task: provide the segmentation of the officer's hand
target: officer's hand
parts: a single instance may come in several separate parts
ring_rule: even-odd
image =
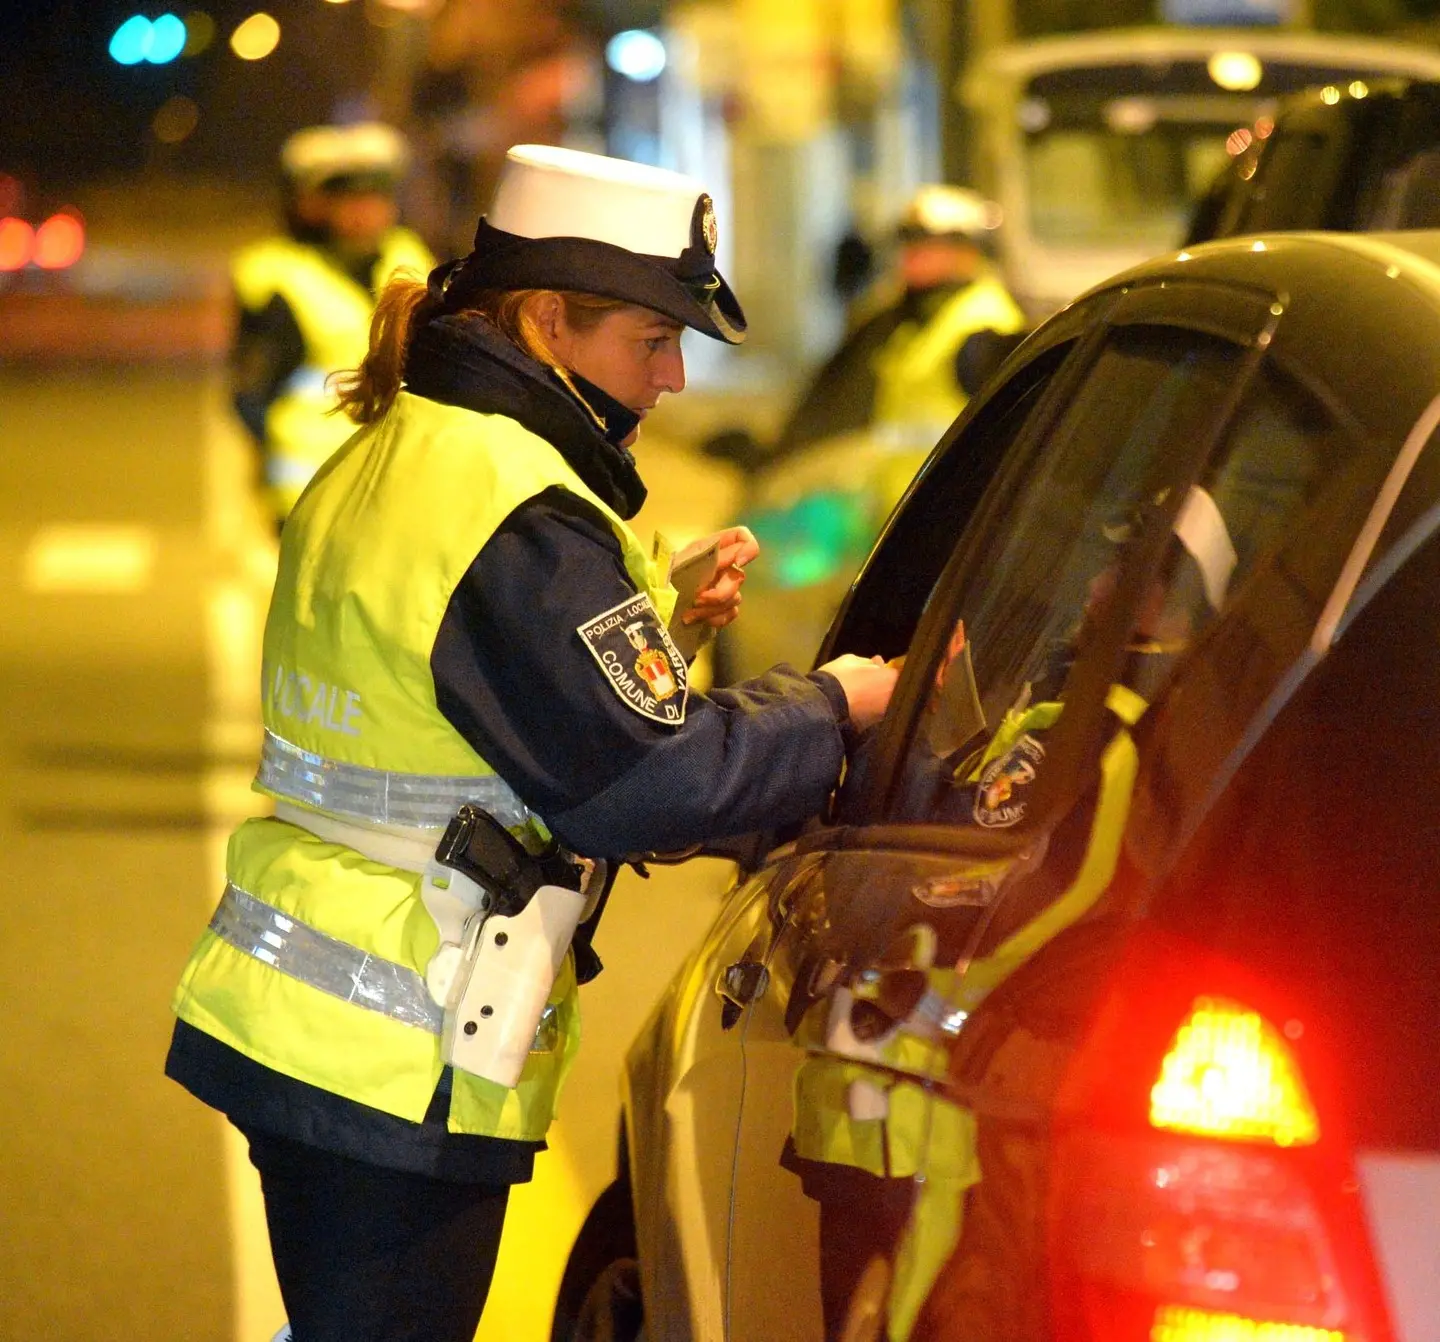
[[[884,715],[900,673],[899,659],[892,665],[878,655],[867,659],[853,654],[846,654],[817,668],[834,676],[840,683],[845,693],[851,722],[857,729],[862,731],[878,722]]]
[[[745,566],[760,553],[759,543],[747,527],[737,526],[700,538],[678,552],[675,559],[677,566],[690,553],[700,553],[713,543],[718,545],[715,581],[708,587],[697,592],[695,600],[681,618],[686,624],[702,621],[719,630],[738,617]]]

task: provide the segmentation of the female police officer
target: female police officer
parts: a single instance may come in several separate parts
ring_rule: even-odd
[[[256,786],[276,799],[276,817],[246,821],[230,839],[226,892],[179,985],[168,1073],[242,1129],[261,1175],[277,1272],[297,1342],[472,1338],[489,1287],[509,1184],[528,1179],[578,1038],[575,964],[548,922],[550,960],[514,1067],[463,1068],[472,1034],[508,1017],[512,990],[481,974],[486,1001],[457,1027],[457,996],[469,955],[512,956],[505,935],[488,935],[475,887],[436,866],[436,839],[462,804],[477,807],[536,852],[553,840],[588,859],[614,859],[802,819],[820,809],[843,764],[842,728],[868,726],[882,714],[897,673],[879,662],[845,656],[807,677],[785,668],[707,697],[692,692],[668,631],[675,599],[666,555],[642,547],[626,524],[646,495],[628,446],[661,393],[683,388],[682,329],[738,344],[746,323],[717,269],[711,199],[689,178],[596,156],[534,146],[514,148],[471,254],[418,282],[392,283],[377,308],[369,355],[341,399],[363,429],[321,470],[287,523],[264,643],[264,747]],[[722,573],[682,617],[721,624],[733,616],[755,541],[741,528],[720,535]],[[580,895],[545,884],[545,918]]]

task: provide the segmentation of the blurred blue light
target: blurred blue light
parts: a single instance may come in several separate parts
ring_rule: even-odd
[[[112,37],[109,47],[109,54],[116,62],[125,65],[134,65],[145,59],[151,46],[153,24],[144,15],[134,15],[119,26]]]
[[[187,32],[184,22],[173,13],[164,13],[151,24],[149,45],[144,58],[154,65],[164,64],[174,60],[181,54],[186,42]]]
[[[636,82],[650,82],[658,78],[665,68],[667,59],[664,44],[656,34],[647,30],[626,30],[617,34],[607,43],[605,56],[608,66],[617,73]]]

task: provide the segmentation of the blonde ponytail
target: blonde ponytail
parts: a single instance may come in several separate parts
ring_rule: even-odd
[[[401,389],[407,348],[416,313],[429,296],[426,283],[407,275],[399,275],[388,283],[381,294],[370,324],[369,351],[358,368],[338,374],[334,380],[339,400],[338,410],[360,426],[372,423],[384,415]]]

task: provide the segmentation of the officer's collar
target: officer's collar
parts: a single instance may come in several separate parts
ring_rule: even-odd
[[[591,417],[596,426],[608,442],[628,454],[628,450],[621,447],[624,441],[640,424],[641,416],[621,403],[595,384],[577,373],[552,367],[550,372]]]
[[[635,515],[647,495],[631,452],[618,444],[639,423],[639,417],[592,384],[571,373],[568,384],[505,338],[487,319],[473,314],[444,314],[426,323],[413,338],[407,355],[405,377],[407,389],[417,395],[480,412],[506,415],[552,444],[592,491],[624,519]]]

